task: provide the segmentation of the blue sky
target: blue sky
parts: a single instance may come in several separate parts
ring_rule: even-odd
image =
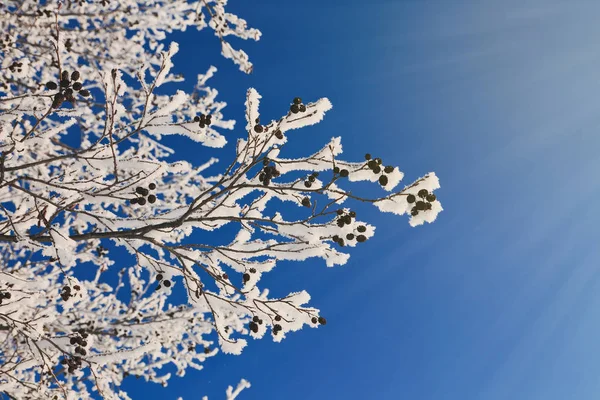
[[[322,123],[298,133],[293,151],[308,154],[333,136],[342,135],[346,158],[360,160],[366,150],[406,172],[406,182],[435,170],[443,183],[438,195],[445,209],[434,224],[411,229],[405,219],[381,214],[371,207],[355,206],[360,216],[378,226],[375,238],[353,250],[349,265],[331,270],[318,262],[281,264],[270,280],[287,291],[307,289],[329,324],[318,330],[306,329],[277,344],[268,340],[252,341],[242,356],[220,355],[209,360],[202,371],[191,371],[185,378],[174,378],[167,389],[128,382],[133,398],[197,400],[205,393],[213,400],[224,398],[224,388],[244,376],[253,383],[242,399],[461,399],[503,400],[508,399],[596,399],[600,390],[600,251],[598,229],[600,218],[595,202],[600,192],[600,52],[597,1],[509,1],[357,0],[251,1],[230,0],[230,9],[264,32],[260,43],[240,43],[254,61],[255,73],[246,77],[230,61],[219,59],[216,40],[205,32],[187,32],[170,36],[182,46],[175,68],[192,79],[212,63],[220,69],[211,84],[220,91],[220,99],[229,102],[224,114],[238,121],[236,132],[226,134],[232,143],[243,134],[243,105],[246,88],[253,86],[264,96],[260,107],[265,119],[278,118],[295,95],[309,101],[328,96],[335,106]],[[200,160],[210,154],[180,139],[169,140],[183,158]],[[230,146],[216,153],[225,164],[234,152]]]

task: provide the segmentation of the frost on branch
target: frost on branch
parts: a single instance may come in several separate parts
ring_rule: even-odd
[[[333,105],[325,98],[309,101],[297,97],[281,107],[279,119],[260,116],[260,94],[252,88],[246,93],[245,132],[235,145],[235,154],[218,154],[227,162],[218,165],[216,158],[182,161],[161,139],[176,134],[215,149],[227,143],[221,130],[235,127],[222,113],[226,104],[217,100],[217,91],[206,85],[216,68],[199,75],[192,93],[171,90],[168,83],[182,81],[172,60],[179,46],[164,43],[166,33],[176,29],[211,27],[222,41],[223,51],[247,71],[250,66],[244,53],[233,51],[224,40],[229,35],[258,39],[258,32],[247,28],[244,21],[224,11],[225,1],[80,2],[8,2],[0,26],[10,34],[1,40],[3,63],[7,71],[0,84],[0,364],[0,391],[16,398],[55,399],[128,399],[120,385],[129,375],[166,386],[173,375],[183,376],[189,368],[202,369],[206,360],[220,352],[239,354],[255,340],[269,336],[276,342],[305,327],[318,328],[328,321],[310,302],[310,294],[300,288],[265,288],[262,278],[283,262],[317,259],[330,268],[348,263],[350,249],[362,245],[374,236],[376,229],[355,210],[356,203],[371,203],[380,210],[407,217],[411,226],[433,221],[442,209],[435,193],[440,183],[433,172],[401,188],[404,175],[397,167],[367,153],[362,160],[344,160],[341,137],[323,139],[323,146],[307,157],[289,158],[288,146],[303,139],[303,133],[322,120]],[[232,399],[249,384],[244,381],[226,394]],[[187,301],[174,304],[172,293],[185,292]]]

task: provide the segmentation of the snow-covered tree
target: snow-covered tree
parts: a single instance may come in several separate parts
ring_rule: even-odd
[[[0,315],[0,394],[11,399],[129,399],[119,384],[129,375],[164,385],[172,377],[161,369],[170,364],[182,376],[188,368],[201,368],[205,360],[220,351],[240,355],[249,338],[256,339],[269,335],[277,342],[293,331],[327,324],[319,310],[308,305],[311,296],[304,291],[273,298],[260,280],[282,261],[320,258],[330,267],[347,263],[349,249],[370,239],[376,229],[352,210],[352,203],[369,202],[383,212],[408,216],[411,226],[433,221],[442,209],[433,192],[440,186],[433,172],[398,190],[403,172],[367,154],[362,161],[344,161],[340,137],[333,137],[315,154],[289,159],[285,150],[294,144],[296,130],[320,122],[333,105],[325,98],[309,101],[297,97],[282,107],[279,120],[262,119],[259,110],[260,94],[252,88],[247,91],[245,125],[233,155],[218,152],[227,143],[222,131],[234,129],[234,121],[225,118],[216,90],[206,85],[216,68],[199,75],[191,93],[169,91],[169,82],[182,82],[171,60],[178,51],[177,43],[164,44],[170,31],[192,29],[211,30],[220,42],[222,53],[249,74],[253,67],[245,53],[230,46],[228,37],[258,40],[261,33],[225,9],[227,0],[85,0],[45,1],[21,0],[0,2]],[[176,134],[215,149],[213,153],[226,161],[218,175],[205,172],[218,161],[214,157],[199,164],[184,160],[172,161],[176,154],[160,138]],[[356,181],[367,181],[388,191],[383,197],[351,190]],[[177,290],[188,295],[185,303],[168,300]],[[244,381],[227,395],[232,399],[249,384]],[[226,225],[237,230],[232,237],[218,232]],[[83,266],[87,274],[85,279],[76,271]]]

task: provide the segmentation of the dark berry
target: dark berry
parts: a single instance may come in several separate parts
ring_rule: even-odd
[[[388,181],[388,177],[385,175],[381,175],[379,178],[379,183],[383,186],[387,185]]]
[[[258,124],[254,126],[254,131],[257,133],[262,133],[263,131],[263,127],[260,125]]]
[[[365,160],[370,160],[371,158],[371,154],[367,153],[365,155]]]
[[[281,321],[282,318],[280,317],[282,316],[276,315],[274,319],[276,320],[274,321]]]
[[[354,211],[350,211],[348,215],[352,218],[355,218],[356,216],[356,212]]]
[[[195,122],[199,122],[200,121],[200,117],[199,116],[195,116],[193,120]]]
[[[358,235],[356,238],[357,242],[361,243],[366,241],[366,236],[362,235]]]
[[[244,273],[243,275],[243,279],[244,283],[250,280],[250,275],[248,273]]]
[[[337,215],[342,215],[344,214],[344,210],[343,209],[339,209],[336,211]]]
[[[61,80],[59,84],[60,84],[61,87],[68,87],[70,83],[70,81],[66,80]]]
[[[88,97],[90,94],[90,92],[88,90],[84,89],[82,91],[81,89],[78,93],[84,97]]]
[[[67,81],[69,80],[69,75],[68,71],[64,70],[63,72],[62,70],[61,78],[62,80]]]
[[[345,244],[344,240],[340,238],[337,243],[342,247],[346,246],[345,245]]]
[[[350,233],[349,232],[346,236],[346,239],[349,240],[353,240],[354,238],[354,234]]]
[[[414,206],[411,210],[411,215],[413,216],[417,216],[418,214],[418,209],[415,207]]]
[[[82,84],[79,82],[75,82],[72,86],[72,88],[76,91],[78,91],[82,89]]]
[[[306,188],[310,188],[312,185],[313,184],[309,181],[305,181],[304,184],[304,185]]]
[[[436,195],[434,194],[429,194],[426,196],[426,200],[430,202],[432,202],[436,201]]]
[[[382,164],[382,160],[379,158],[375,158],[375,162],[376,161],[378,165],[381,165]]]
[[[418,210],[425,210],[426,207],[425,202],[421,201],[417,201],[416,204],[417,211]]]
[[[363,225],[361,225],[357,227],[357,231],[361,233],[367,232],[366,231],[366,227]]]
[[[290,111],[295,114],[299,112],[299,106],[297,104],[293,104],[292,106],[291,104]]]
[[[151,191],[152,190],[156,189],[156,184],[154,183],[150,183],[148,187]]]
[[[323,317],[319,317],[318,320],[319,324],[324,325],[326,325],[327,322],[325,318]]]
[[[157,198],[156,197],[155,195],[151,194],[148,197],[148,202],[152,204],[153,203],[155,203]]]
[[[284,137],[283,133],[279,130],[276,130],[274,134],[276,138],[280,140],[284,138]]]
[[[333,241],[336,242],[339,240],[339,236],[338,235],[334,235],[332,238]]]
[[[138,199],[136,198],[132,198],[134,199],[130,199],[129,202],[131,204],[136,204],[138,203]]]
[[[256,322],[251,322],[249,325],[251,331],[255,333],[259,332],[258,331],[258,326]]]
[[[253,319],[254,322],[258,322],[259,318],[258,316],[254,316]]]
[[[223,280],[228,280],[228,276],[225,272],[222,276]]]
[[[302,103],[302,99],[298,97],[295,97],[293,101],[294,104],[300,104]]]
[[[157,274],[156,279],[158,281],[159,281],[163,280],[164,276],[162,274]]]
[[[73,71],[71,75],[71,80],[75,81],[79,80],[80,76],[80,72],[78,71]]]
[[[302,201],[302,205],[305,207],[309,207],[311,206],[310,199],[308,197],[304,197]]]
[[[164,280],[163,285],[166,287],[170,287],[171,285],[171,281],[169,280]]]
[[[7,292],[5,294],[4,292],[4,297],[7,299],[11,299],[12,296],[11,293]]]
[[[263,182],[265,178],[265,174],[264,173],[260,173],[258,177],[259,181],[262,182]]]
[[[412,194],[409,194],[407,197],[407,202],[410,204],[414,203],[416,201],[416,197]]]
[[[316,178],[312,175],[308,177],[308,180],[311,182],[315,182]]]
[[[367,164],[370,169],[375,169],[373,168],[377,167],[377,165],[376,161],[372,160],[370,160]]]
[[[304,104],[300,104],[302,105],[299,105],[299,111],[301,112],[305,112],[306,110],[306,106]]]
[[[73,345],[77,343],[77,338],[73,337],[71,338],[70,339],[70,344]]]
[[[428,191],[425,189],[421,189],[420,191],[419,189],[418,195],[419,197],[424,198],[428,195]]]
[[[340,168],[338,167],[334,167],[333,170],[333,172],[337,174],[338,173],[340,173]]]
[[[316,324],[318,321],[317,317],[312,317],[311,322],[314,324]]]
[[[340,172],[340,176],[345,178],[349,176],[349,171],[345,169],[342,169]]]
[[[379,166],[375,166],[373,169],[373,173],[375,174],[379,174],[381,172],[381,168]]]
[[[248,270],[252,273],[256,273],[256,269],[255,268],[251,268]]]
[[[51,81],[46,83],[46,88],[50,90],[54,90],[57,89],[58,85],[54,82]]]
[[[145,196],[148,194],[148,190],[142,187],[138,186],[135,191],[139,194]]]
[[[146,204],[146,199],[144,198],[139,198],[138,200],[138,204],[143,206],[144,205]]]

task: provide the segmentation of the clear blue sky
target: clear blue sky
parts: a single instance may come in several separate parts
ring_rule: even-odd
[[[277,344],[268,340],[252,341],[242,356],[220,355],[209,360],[204,371],[191,371],[185,378],[174,378],[166,390],[151,384],[126,383],[134,398],[198,400],[205,393],[213,400],[224,398],[224,388],[245,376],[253,385],[242,400],[369,399],[544,400],[597,399],[600,393],[600,215],[598,209],[600,153],[600,1],[359,0],[230,0],[230,9],[264,32],[260,43],[242,43],[255,65],[255,73],[245,77],[231,62],[219,58],[216,40],[205,32],[189,32],[170,36],[182,44],[175,66],[191,80],[213,63],[220,69],[212,83],[228,103],[225,116],[238,120],[238,130],[228,134],[232,142],[242,134],[244,92],[252,85],[264,96],[261,108],[265,119],[278,118],[295,95],[309,101],[328,96],[335,107],[320,125],[304,130],[295,138],[298,152],[312,152],[332,136],[342,135],[346,158],[360,160],[366,150],[405,170],[408,182],[429,171],[437,171],[443,186],[438,193],[445,209],[435,224],[410,229],[405,219],[377,213],[372,207],[355,207],[362,217],[378,225],[376,237],[353,251],[349,265],[331,270],[317,262],[281,265],[269,280],[289,291],[306,288],[330,323],[321,329],[306,329]],[[171,140],[183,158],[200,159],[210,153],[193,147],[187,141]],[[225,164],[234,152],[231,146],[216,152]]]

